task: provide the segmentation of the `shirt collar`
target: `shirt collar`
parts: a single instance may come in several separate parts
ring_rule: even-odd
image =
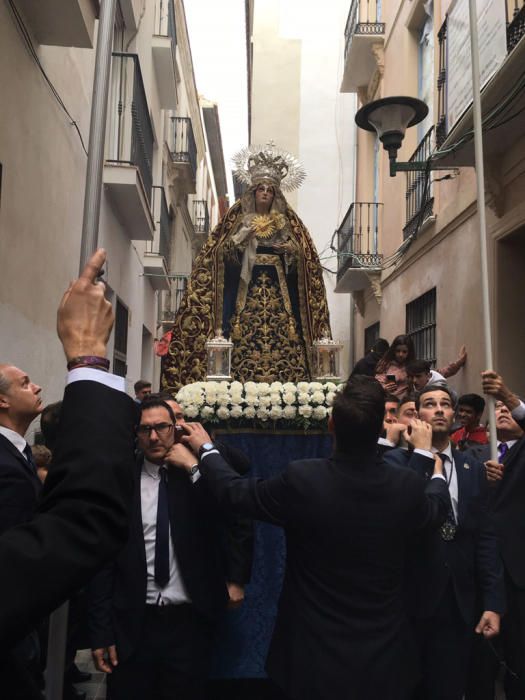
[[[516,439],[512,440],[504,441],[499,441],[498,439],[497,443],[498,449],[502,444],[506,444],[508,449],[509,449],[515,445],[518,440]]]
[[[0,433],[14,445],[20,452],[20,453],[24,455],[24,451],[27,444],[26,440],[17,432],[3,426],[0,426]]]
[[[451,443],[450,440],[446,448],[442,450],[438,450],[435,448],[433,446],[431,450],[434,454],[439,452],[441,454],[445,455],[451,463],[453,463],[453,459]]]
[[[158,465],[151,462],[144,458],[143,466],[142,470],[151,477],[155,479],[160,479],[159,472],[160,468],[165,465]]]

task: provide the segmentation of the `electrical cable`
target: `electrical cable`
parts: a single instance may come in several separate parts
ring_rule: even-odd
[[[7,0],[16,23],[18,29],[23,38],[29,53],[35,62],[45,81],[60,107],[70,120],[70,123],[75,129],[81,142],[82,148],[87,157],[88,153],[82,135],[77,122],[73,118],[52,82],[46,73],[35,50],[29,33],[19,12],[14,3],[14,0]]]

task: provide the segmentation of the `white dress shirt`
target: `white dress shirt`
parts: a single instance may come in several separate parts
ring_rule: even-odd
[[[22,455],[26,459],[26,455],[24,451],[27,444],[26,440],[18,433],[10,429],[0,425],[0,434],[2,435],[13,444],[13,445]]]
[[[449,458],[443,461],[444,476],[438,475],[434,475],[434,477],[444,478],[447,482],[454,515],[456,522],[458,521],[458,484],[455,463],[452,456],[452,451],[451,444],[449,441],[447,448],[439,452],[436,448],[432,447],[430,452],[419,448],[415,449],[414,453],[433,458],[434,454],[439,453],[444,455]]]
[[[154,572],[157,512],[160,477],[159,472],[160,466],[152,463],[145,459],[141,474],[141,502],[142,518],[147,570],[147,586],[146,603],[154,605],[179,604],[191,602],[185,587],[174,551],[170,526],[169,581],[163,589],[159,587],[154,578]]]

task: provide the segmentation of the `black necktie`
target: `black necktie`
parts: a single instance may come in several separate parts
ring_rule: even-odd
[[[36,474],[37,474],[37,467],[33,457],[32,451],[30,446],[26,442],[26,445],[24,449],[24,454],[29,465],[32,471]]]
[[[164,588],[167,584],[169,580],[169,522],[167,469],[162,466],[159,471],[159,482],[156,533],[155,554],[154,569],[154,578],[159,587]]]
[[[450,494],[449,493],[450,506],[445,521],[440,528],[440,533],[443,540],[450,541],[455,538],[456,530],[457,527]],[[448,456],[443,453],[437,453],[437,456],[442,460],[444,475],[447,483],[447,487],[449,487],[451,482],[452,477],[453,463],[450,464],[450,472],[448,477],[445,466],[448,461],[450,461]]]

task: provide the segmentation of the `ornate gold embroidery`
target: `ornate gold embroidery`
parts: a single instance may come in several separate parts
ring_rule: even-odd
[[[264,382],[281,381],[301,381],[308,377],[307,359],[304,344],[298,340],[296,323],[292,314],[288,292],[282,293],[286,286],[283,274],[276,283],[265,270],[255,268],[255,278],[249,283],[248,294],[244,308],[233,317],[232,326],[241,330],[240,338],[235,343],[232,355],[232,377],[242,382],[250,380]],[[256,258],[278,259],[277,270],[281,265],[278,256],[262,255]],[[268,264],[268,260],[263,263],[258,260],[259,264]]]

